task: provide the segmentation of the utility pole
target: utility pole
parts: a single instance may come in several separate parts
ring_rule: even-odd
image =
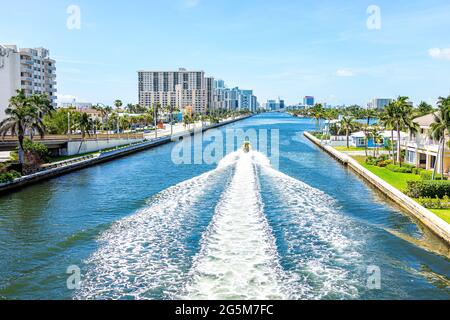
[[[68,131],[69,141],[71,141],[71,133],[70,118],[70,110],[68,113]]]
[[[155,135],[155,139],[159,138],[158,137],[157,130],[157,105],[155,105],[154,108],[154,121]]]

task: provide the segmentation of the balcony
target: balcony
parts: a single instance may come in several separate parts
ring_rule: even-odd
[[[25,59],[21,60],[21,63],[27,65],[32,65],[34,64],[33,60],[28,60]]]
[[[439,142],[435,141],[432,139],[428,137],[424,136],[417,136],[417,137],[402,139],[401,144],[404,147],[423,150],[426,151],[436,153],[438,152],[440,147]]]

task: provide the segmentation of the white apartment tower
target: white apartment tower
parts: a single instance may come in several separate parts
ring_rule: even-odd
[[[138,80],[139,104],[148,107],[158,104],[162,106],[174,106],[181,109],[190,108],[197,113],[206,113],[209,103],[213,102],[213,92],[209,92],[214,89],[213,82],[215,81],[211,78],[205,78],[204,71],[190,71],[181,68],[177,71],[138,71]]]
[[[23,89],[27,96],[34,94],[47,94],[55,107],[56,105],[56,72],[55,61],[49,57],[49,50],[42,48],[27,48],[18,50],[17,46],[11,45],[0,45],[0,119],[4,119],[5,115],[4,110],[8,107],[10,98],[16,94],[16,90]]]

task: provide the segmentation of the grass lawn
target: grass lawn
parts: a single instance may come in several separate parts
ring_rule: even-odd
[[[434,213],[438,216],[445,221],[450,224],[450,209],[429,209],[430,211]]]
[[[399,173],[393,172],[385,168],[369,165],[365,163],[365,156],[356,156],[352,157],[359,162],[362,166],[370,171],[399,190],[405,193],[407,186],[407,181],[415,180],[414,181],[420,180],[420,177],[421,176],[407,173]],[[448,223],[450,223],[450,209],[428,209],[432,212]]]
[[[385,168],[377,167],[378,166],[368,165],[365,161],[365,156],[356,157],[352,157],[359,162],[362,166],[370,171],[396,188],[401,191],[405,192],[407,188],[407,181],[417,181],[421,179],[419,175],[412,174],[408,173],[399,173],[393,172]]]
[[[365,151],[365,148],[356,147],[352,147],[352,146],[348,148],[345,146],[336,146],[338,147],[333,147],[338,151],[344,151],[342,152],[349,151]]]
[[[53,163],[57,162],[64,161],[68,160],[82,157],[92,155],[99,153],[99,151],[95,151],[97,152],[94,152],[82,154],[70,156],[50,157],[48,164],[49,163]]]

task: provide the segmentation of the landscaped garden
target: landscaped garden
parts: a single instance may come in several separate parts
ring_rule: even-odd
[[[387,156],[381,156],[377,158],[361,156],[352,157],[356,160],[365,168],[399,190],[409,196],[447,222],[450,223],[450,181],[444,180],[432,180],[432,172],[406,164],[398,165],[393,165]],[[441,179],[440,175],[436,175],[434,179]]]

